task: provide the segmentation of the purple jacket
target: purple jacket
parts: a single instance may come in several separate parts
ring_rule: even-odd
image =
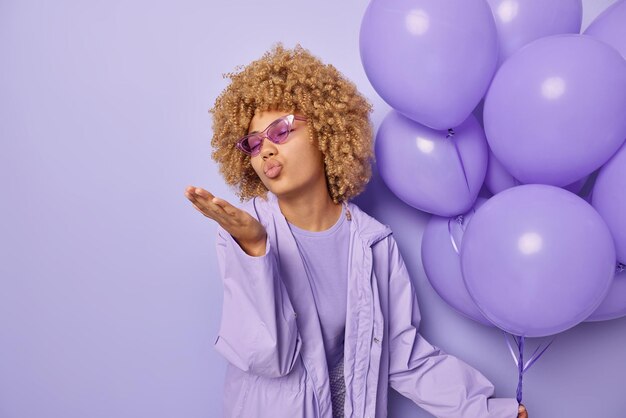
[[[214,348],[228,360],[224,389],[224,417],[331,418],[332,411],[328,369],[320,326],[312,294],[295,240],[272,192],[268,192],[268,200],[253,198],[240,206],[262,223],[267,230],[266,253],[258,258],[245,253],[229,233],[218,224],[216,245],[220,272],[224,288],[223,308],[220,328]],[[418,331],[421,318],[413,285],[390,228],[367,214],[352,202],[347,204],[351,215],[348,285],[344,357],[344,373],[346,384],[345,417],[387,418],[388,385],[433,415],[444,418],[518,418],[518,403],[515,398],[493,398],[494,386],[486,377],[463,361],[430,344]]]

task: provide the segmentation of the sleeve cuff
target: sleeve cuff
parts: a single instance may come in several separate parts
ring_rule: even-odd
[[[218,225],[218,233],[231,243],[229,244],[234,248],[236,257],[242,260],[248,261],[253,260],[263,259],[267,257],[270,252],[271,245],[268,232],[266,235],[266,250],[264,254],[260,256],[253,256],[245,252],[231,234],[227,232],[224,228]]]

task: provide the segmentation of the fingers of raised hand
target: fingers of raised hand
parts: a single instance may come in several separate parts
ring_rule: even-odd
[[[225,215],[225,213],[221,207],[212,201],[214,196],[209,192],[203,189],[192,187],[191,186],[186,188],[185,195],[196,209],[205,215],[211,217],[220,217]]]
[[[203,189],[190,186],[188,186],[185,192],[186,197],[191,201],[195,208],[205,215],[213,217],[235,217],[241,210],[235,207],[225,200],[216,197],[209,192]]]
[[[237,208],[225,200],[220,198],[214,197],[212,201],[224,210],[228,215],[235,216],[241,211]]]

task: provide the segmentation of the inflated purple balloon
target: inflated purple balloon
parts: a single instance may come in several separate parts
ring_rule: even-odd
[[[605,42],[618,50],[626,60],[626,0],[619,0],[610,6],[599,15],[587,28],[584,32],[584,34],[592,36]]]
[[[528,184],[507,189],[492,197],[476,211],[465,232],[461,249],[461,265],[466,288],[482,314],[498,327],[512,334],[528,337],[540,337],[562,332],[585,320],[600,304],[607,294],[615,273],[615,247],[608,227],[592,206],[575,194],[554,186],[539,184]]]
[[[445,302],[462,315],[477,322],[490,327],[495,326],[483,316],[467,292],[462,276],[460,260],[460,251],[464,232],[475,210],[488,200],[478,196],[475,206],[465,214],[456,218],[448,218],[432,215],[426,227],[422,238],[421,255],[423,264],[428,280],[437,293]]]
[[[612,282],[607,295],[600,305],[585,321],[586,322],[602,321],[614,319],[626,316],[626,270],[619,269],[621,271],[616,274]]]
[[[492,152],[510,174],[523,183],[540,183],[562,186],[572,183],[588,175],[605,163],[618,149],[626,137],[626,61],[616,50],[605,43],[587,35],[564,34],[541,38],[526,45],[505,61],[496,74],[486,95],[483,116],[485,132]]]
[[[582,0],[488,0],[494,16],[498,33],[499,53],[499,65],[519,49],[530,42],[542,37],[565,33],[580,33],[582,18]]]
[[[592,205],[599,213],[607,224],[613,236],[616,246],[617,260],[626,264],[626,143],[620,149],[600,170],[596,179],[593,189]]]
[[[360,55],[367,77],[378,94],[392,107],[409,118],[434,129],[454,128],[464,121],[484,95],[495,72],[497,61],[497,37],[494,19],[488,4],[482,0],[372,0],[369,5],[361,22],[360,35]]]
[[[492,194],[496,194],[508,188],[523,184],[519,180],[515,179],[511,174],[507,172],[503,165],[498,161],[491,151],[489,151],[488,165],[485,180],[485,185]],[[580,193],[588,177],[585,177],[564,187],[563,188],[573,193]]]
[[[480,125],[472,115],[456,128],[448,131],[433,130],[391,110],[383,120],[378,130],[375,143],[375,152],[378,169],[384,182],[397,197],[414,208],[441,216],[456,216],[469,210],[475,202],[484,180],[487,162],[487,143]]]

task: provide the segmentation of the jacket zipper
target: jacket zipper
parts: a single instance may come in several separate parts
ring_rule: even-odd
[[[367,392],[368,388],[367,383],[367,376],[368,378],[371,363],[372,339],[374,335],[374,327],[375,315],[374,308],[373,293],[372,295],[371,312],[372,326],[369,343],[368,357],[368,361],[367,370],[365,375],[363,403],[362,406],[362,413],[365,414],[366,410],[368,394]],[[370,269],[369,278],[371,282],[373,271],[373,261]],[[366,418],[370,418],[369,414]],[[373,254],[372,257],[373,260]]]
[[[352,219],[351,214],[348,208],[348,205],[346,201],[343,202],[345,207],[346,213],[346,218],[349,222]]]

